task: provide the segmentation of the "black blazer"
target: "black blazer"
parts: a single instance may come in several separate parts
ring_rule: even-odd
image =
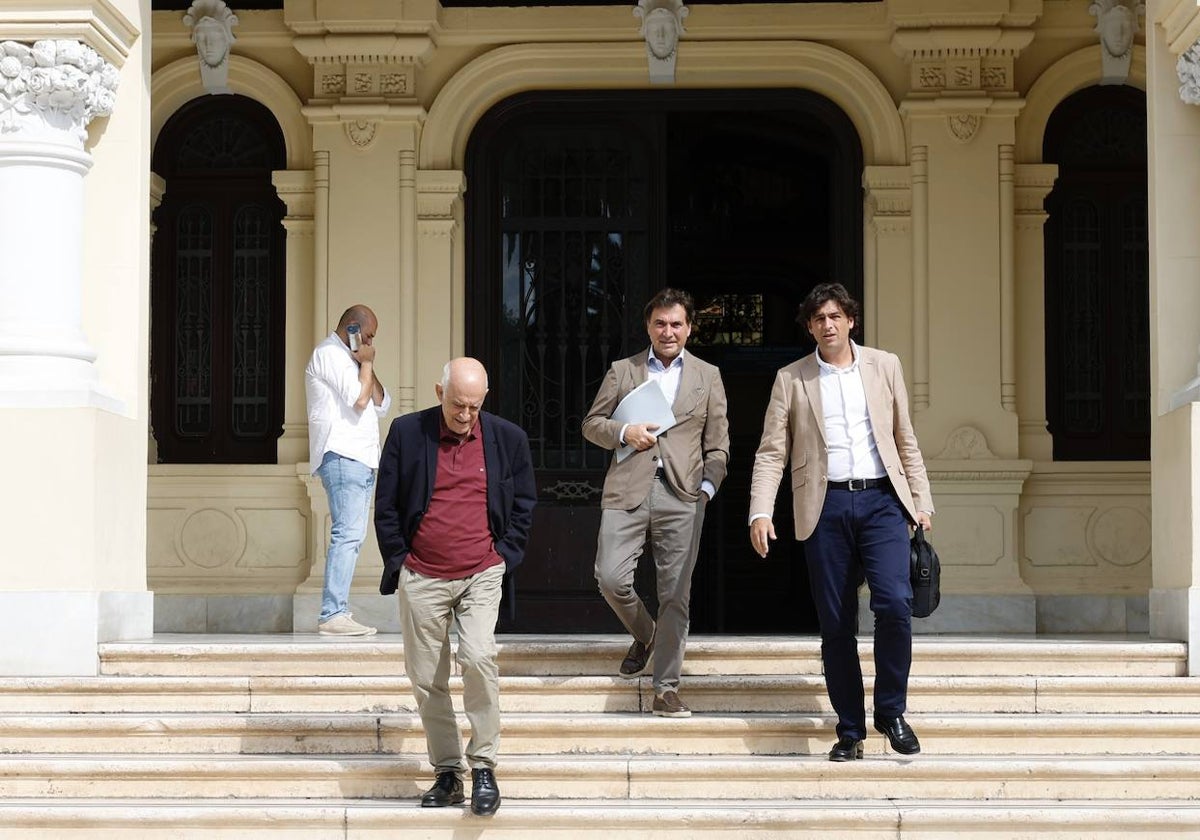
[[[393,419],[382,453],[377,480],[375,504],[375,529],[384,564],[380,592],[385,595],[396,592],[400,570],[411,549],[411,541],[430,502],[435,483],[442,410],[438,405]],[[511,571],[522,561],[532,522],[532,514],[536,501],[536,487],[527,436],[519,426],[488,412],[480,412],[486,468],[488,520],[497,552],[504,558],[507,570]]]

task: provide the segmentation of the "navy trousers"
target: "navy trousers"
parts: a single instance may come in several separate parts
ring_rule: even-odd
[[[860,569],[870,589],[870,607],[875,617],[874,648],[875,673],[874,714],[891,717],[905,713],[912,644],[908,521],[902,506],[889,486],[856,491],[828,489],[820,519],[812,535],[804,543],[811,588],[821,630],[823,667],[828,694],[838,718],[837,735],[864,740],[867,734],[863,680],[857,648],[858,596]]]

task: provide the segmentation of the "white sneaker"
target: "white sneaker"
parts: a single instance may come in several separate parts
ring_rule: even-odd
[[[359,623],[353,620],[351,612],[336,615],[318,625],[318,633],[322,635],[353,636],[370,636],[377,634],[377,629]]]

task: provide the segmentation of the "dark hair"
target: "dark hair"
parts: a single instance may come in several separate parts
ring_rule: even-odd
[[[814,287],[801,305],[801,322],[807,327],[815,313],[829,301],[835,301],[847,317],[855,321],[856,325],[859,319],[859,304],[840,283],[822,283]]]
[[[665,287],[655,294],[646,305],[644,309],[644,319],[648,324],[655,310],[673,307],[679,305],[684,308],[687,322],[690,326],[694,319],[694,302],[692,297],[688,292],[668,287]]]

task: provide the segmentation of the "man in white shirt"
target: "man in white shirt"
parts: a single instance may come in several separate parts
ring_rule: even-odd
[[[392,400],[374,373],[376,315],[365,305],[353,305],[342,314],[336,330],[316,347],[305,370],[310,456],[312,473],[320,477],[330,505],[331,533],[327,553],[318,632],[324,635],[367,636],[375,634],[377,629],[356,622],[348,609],[348,596],[361,544],[366,535],[380,453],[379,419],[387,413]]]
[[[802,305],[802,318],[817,344],[817,351],[778,371],[753,468],[750,509],[750,538],[755,551],[764,558],[775,535],[772,518],[784,464],[790,460],[796,539],[802,540],[822,638],[822,657],[828,694],[837,716],[837,742],[829,754],[831,762],[862,758],[866,727],[864,688],[857,648],[858,585],[864,577],[870,588],[870,606],[875,616],[874,653],[875,662],[874,727],[886,736],[894,751],[908,755],[921,751],[918,739],[904,718],[912,651],[909,526],[918,524],[928,531],[933,508],[926,471],[911,423],[902,369],[896,355],[853,343],[849,337],[858,317],[858,304],[839,283],[816,286]]]

